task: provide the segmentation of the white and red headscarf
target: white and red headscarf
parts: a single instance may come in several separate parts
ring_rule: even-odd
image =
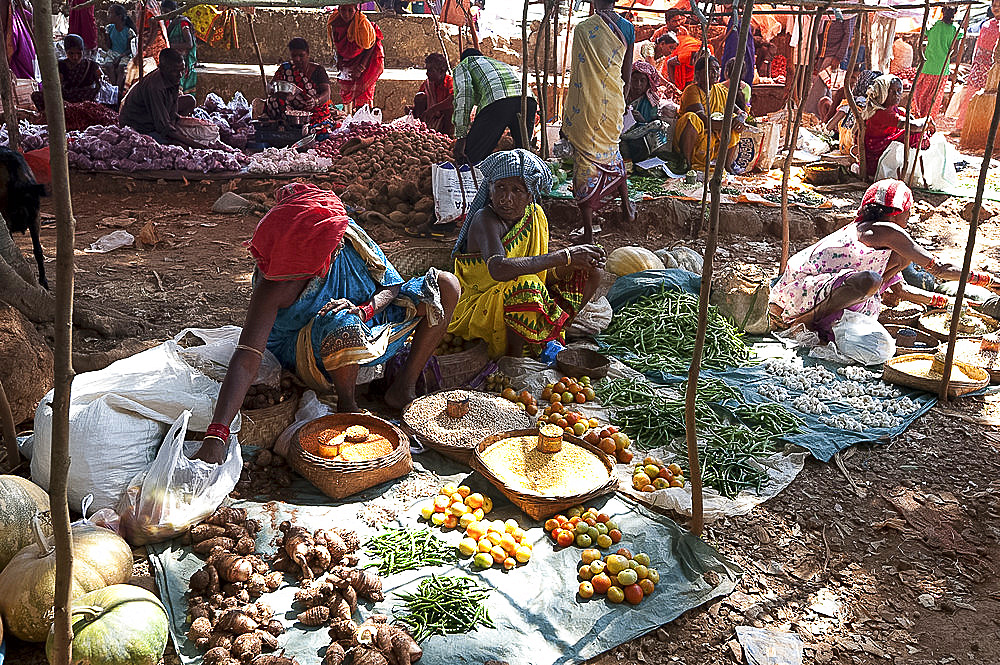
[[[910,210],[913,204],[913,196],[909,187],[900,180],[892,179],[883,179],[872,184],[865,193],[860,205],[856,221],[860,221],[862,216],[861,211],[866,204],[876,203],[895,210],[897,214]]]

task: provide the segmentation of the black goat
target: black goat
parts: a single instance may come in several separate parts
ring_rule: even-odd
[[[39,220],[40,198],[46,194],[45,186],[37,183],[31,170],[22,155],[5,147],[0,147],[0,164],[3,168],[0,172],[0,211],[10,232],[29,232],[32,240],[34,256],[38,267],[38,283],[48,290],[48,285],[44,270],[44,256],[39,237]]]

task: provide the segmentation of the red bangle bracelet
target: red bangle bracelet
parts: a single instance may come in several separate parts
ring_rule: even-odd
[[[361,309],[362,315],[361,319],[365,322],[370,321],[374,316],[374,309],[373,305],[370,301],[359,306],[360,311]]]
[[[931,301],[930,303],[931,307],[940,308],[947,307],[948,303],[948,298],[945,296],[940,294],[936,294],[931,297]]]
[[[229,427],[221,423],[211,423],[206,431],[206,437],[213,436],[217,437],[226,442],[228,442],[230,435]]]
[[[989,273],[983,272],[978,272],[972,271],[970,275],[968,283],[971,285],[980,286],[986,286],[992,283],[992,277]]]

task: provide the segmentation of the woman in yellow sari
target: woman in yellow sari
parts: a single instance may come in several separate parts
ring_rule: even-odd
[[[552,188],[552,176],[545,162],[532,153],[520,149],[491,154],[479,165],[484,177],[453,251],[456,275],[462,288],[449,331],[465,339],[485,339],[492,357],[523,355],[527,344],[534,352],[551,340],[563,340],[565,327],[595,293],[599,280],[598,269],[605,264],[605,251],[596,245],[580,245],[550,253],[547,218],[536,200]]]
[[[571,79],[563,118],[562,131],[574,149],[574,168],[573,191],[583,219],[583,242],[593,242],[593,215],[603,207],[606,199],[617,194],[621,201],[623,218],[629,222],[634,221],[636,212],[629,199],[624,161],[620,152],[620,144],[625,108],[625,87],[631,78],[635,32],[632,24],[613,11],[613,0],[594,0],[594,15],[580,22],[573,32]]]
[[[681,114],[675,126],[674,142],[675,150],[683,155],[692,169],[704,172],[710,139],[713,156],[721,153],[721,116],[724,112],[729,88],[728,83],[717,83],[721,70],[718,62],[714,57],[708,56],[700,59],[695,66],[695,80],[684,89],[679,106]],[[731,171],[737,145],[744,126],[745,115],[740,112],[734,118],[731,132],[725,144],[726,167]],[[706,67],[709,75],[709,88],[706,96],[705,81]],[[710,126],[711,132],[705,129]]]

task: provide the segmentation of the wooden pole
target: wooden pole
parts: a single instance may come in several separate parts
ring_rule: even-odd
[[[136,26],[137,40],[137,52],[135,57],[137,58],[138,76],[140,80],[143,78],[144,71],[144,40],[146,32],[144,28],[145,8],[145,0],[137,0],[136,7],[136,17],[134,22]]]
[[[450,59],[443,37],[440,23],[436,14],[435,15],[432,10],[431,14],[433,22],[435,26],[435,32],[442,50],[442,53],[448,62],[449,71],[452,68]],[[460,50],[457,57],[460,59]]]
[[[547,65],[539,66],[539,49],[543,51],[543,57],[547,62],[548,56],[548,43],[551,26],[551,13],[553,0],[545,0],[545,8],[543,18],[540,26],[541,34],[537,35],[533,52],[533,62],[540,114],[542,122],[542,130],[540,140],[540,154],[543,159],[547,158],[549,153],[547,134],[547,127],[549,115],[547,107],[547,98],[548,72]]]
[[[710,74],[710,67],[706,64],[704,75],[705,91],[704,96],[707,121],[705,129],[706,133],[706,147],[705,162],[703,174],[703,189],[701,203],[698,216],[693,229],[693,236],[698,238],[703,227],[707,204],[709,183],[709,167],[711,162],[713,133],[711,129],[711,113],[709,105],[711,83]],[[713,14],[710,13],[707,17],[703,15],[699,17],[701,30],[701,52],[708,52],[707,26]],[[699,59],[704,56],[699,55]]]
[[[867,172],[867,162],[864,149],[864,122],[859,108],[854,97],[853,90],[849,89],[844,97],[848,102],[850,110],[860,137],[857,144],[859,149],[859,176],[864,180]],[[868,15],[861,15],[858,33],[859,39],[854,40],[844,84],[849,86],[853,74],[856,70],[858,56],[861,42],[860,38],[862,29],[868,19]]]
[[[15,425],[9,403],[2,383],[0,383],[0,433],[4,442],[6,450],[6,455],[8,462],[8,469],[12,471],[20,464],[20,456],[17,444]]]
[[[805,102],[812,87],[813,68],[817,52],[815,45],[817,39],[821,16],[827,9],[828,2],[813,13],[813,23],[810,30],[810,38],[807,46],[808,50],[807,64],[803,74],[803,93],[797,107],[790,137],[789,146],[783,166],[781,192],[782,241],[779,274],[783,273],[786,269],[790,251],[790,232],[788,214],[788,184],[790,176],[790,171],[797,141],[797,135],[801,125]]]
[[[268,94],[268,83],[258,39],[256,35],[254,23],[254,15],[250,13],[246,13],[250,32],[258,62],[260,74],[265,96]]]
[[[930,0],[926,0],[925,3],[923,18],[917,44],[917,56],[916,73],[909,97],[907,101],[904,128],[904,133],[902,137],[904,150],[903,161],[903,173],[899,174],[905,177],[905,170],[906,166],[909,162],[910,150],[910,140],[911,112],[918,82],[921,76],[920,70],[925,62],[925,57],[924,40],[930,12]]]
[[[529,131],[528,106],[527,102],[528,94],[528,15],[530,0],[524,0],[522,20],[522,82],[521,105],[521,111],[519,120],[522,142],[525,150],[531,150],[529,143],[530,137]]]
[[[697,399],[697,388],[706,335],[708,310],[718,233],[721,201],[721,183],[726,166],[724,154],[716,159],[711,184],[711,203],[708,232],[699,300],[698,324],[692,358],[689,368],[685,400],[685,428],[692,497],[691,533],[701,537],[704,523],[703,504],[703,490],[697,439],[696,407]],[[740,85],[754,3],[750,0],[745,0],[740,25],[733,75],[730,79],[721,133],[721,137],[727,137],[731,131],[736,99]],[[719,145],[726,145],[727,141],[723,138]]]
[[[20,151],[20,142],[16,103],[16,97],[13,84],[14,78],[10,69],[5,47],[0,49],[0,99],[3,105],[5,123],[8,129],[9,148],[16,151]],[[0,44],[6,44],[6,37],[4,26],[0,25]]]
[[[567,0],[568,4],[568,13],[566,29],[567,29],[567,35],[564,42],[563,55],[558,95],[559,103],[557,107],[557,115],[562,110],[565,103],[565,97],[567,93],[566,82],[566,76],[569,53],[570,43],[574,29],[572,24],[573,12],[573,4],[574,0]]]
[[[56,564],[53,625],[54,643],[49,659],[50,665],[69,665],[73,635],[70,616],[73,557],[67,490],[69,465],[69,416],[71,385],[73,377],[72,360],[73,339],[72,332],[75,222],[73,217],[68,166],[65,115],[58,67],[53,40],[51,0],[35,0],[33,18],[36,50],[42,79],[49,139],[52,194],[56,214],[57,240],[54,332],[54,395],[52,405],[51,461],[49,491]]]
[[[940,401],[947,401],[947,397],[954,357],[958,326],[965,292],[971,269],[981,208],[992,156],[1000,121],[1000,104],[995,99],[992,118],[987,137],[986,144],[974,201],[962,271],[960,278],[949,328],[949,335],[943,375],[939,395]]]

